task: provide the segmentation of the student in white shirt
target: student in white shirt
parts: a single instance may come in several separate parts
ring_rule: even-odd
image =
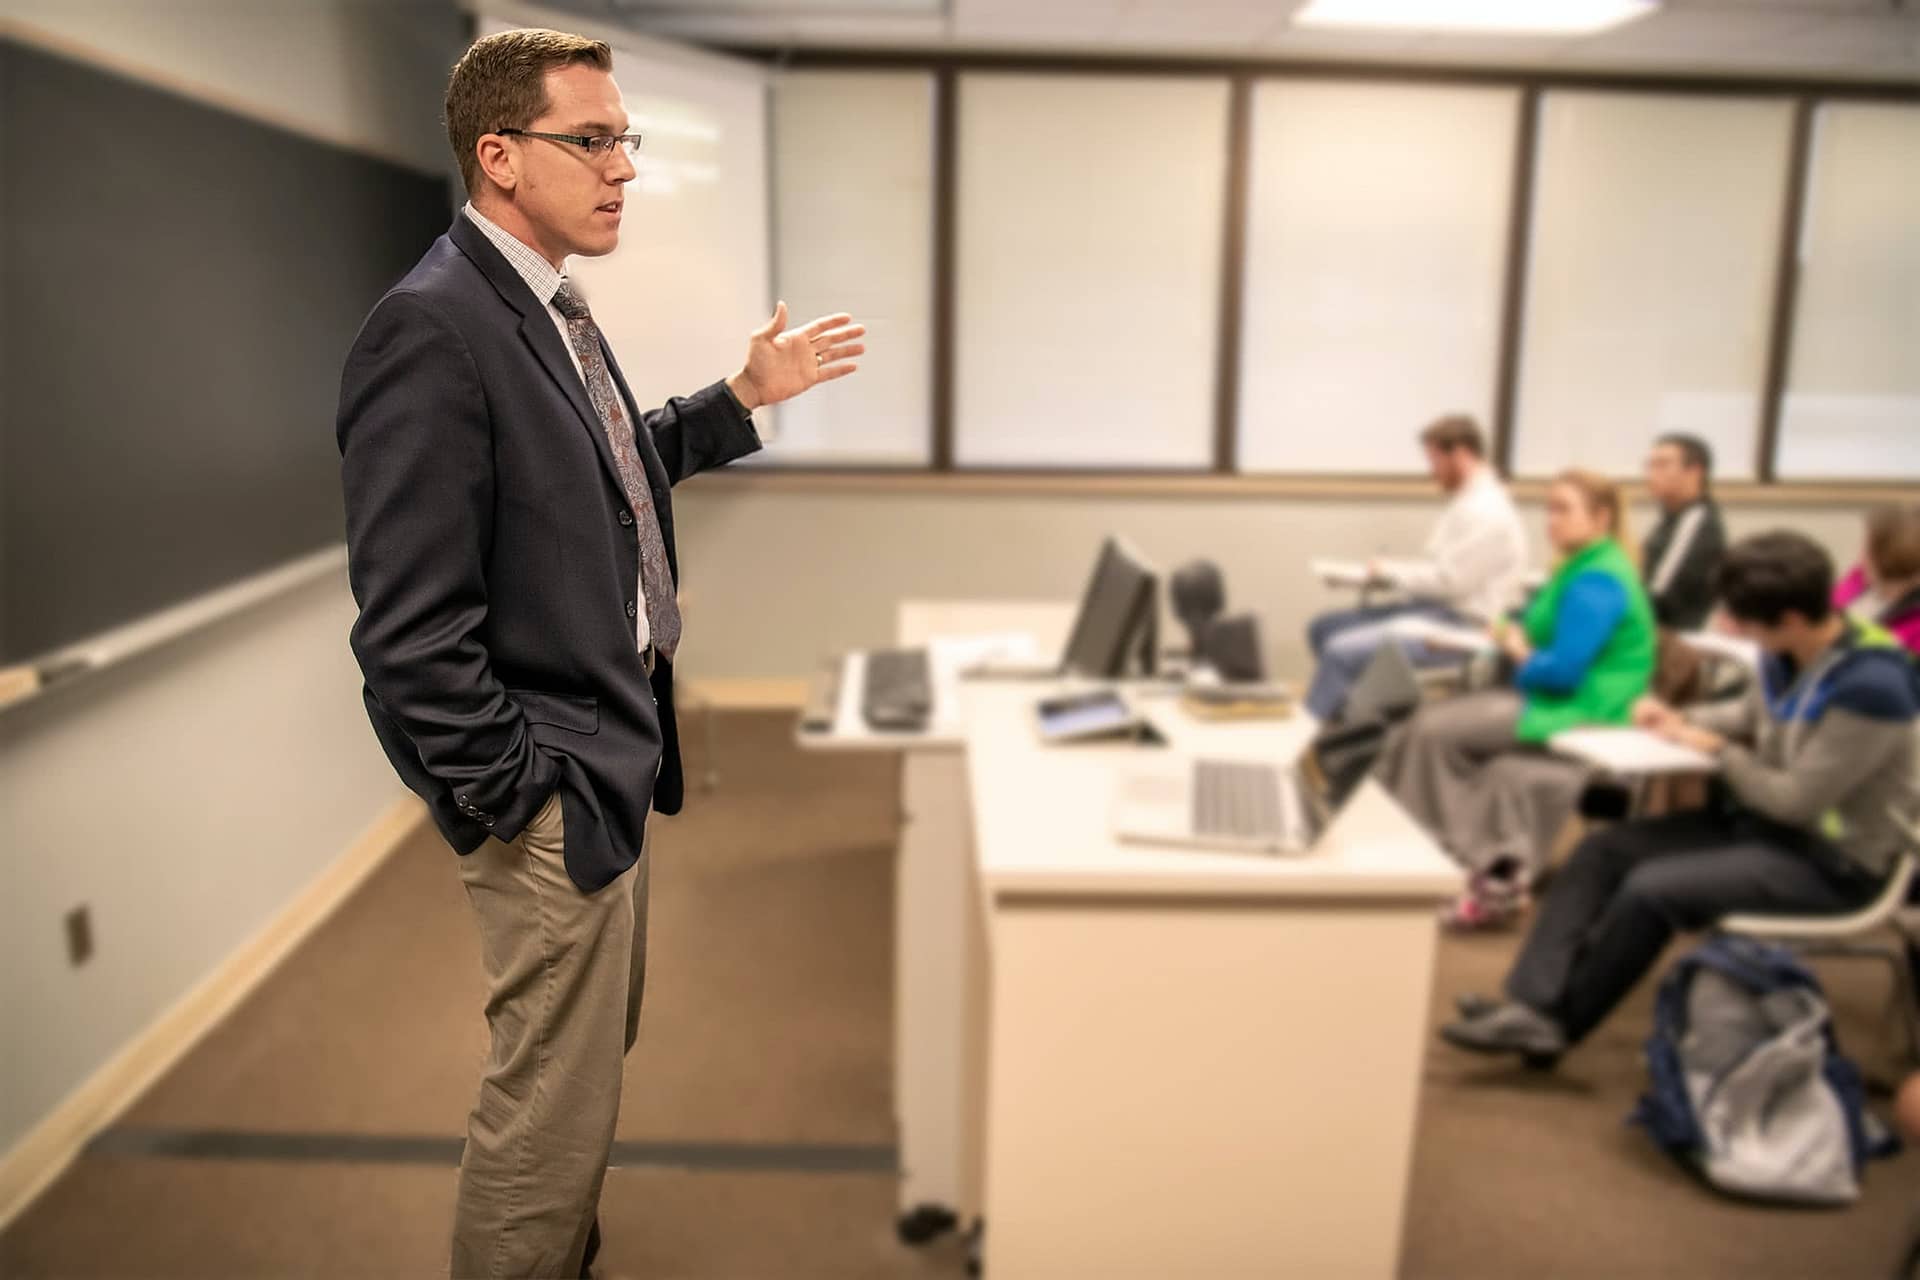
[[[1507,492],[1487,460],[1484,433],[1470,417],[1455,415],[1436,420],[1420,434],[1430,473],[1450,499],[1425,546],[1422,561],[1399,567],[1393,579],[1403,598],[1386,605],[1331,612],[1314,619],[1308,630],[1309,645],[1318,665],[1304,705],[1322,721],[1338,718],[1351,688],[1398,620],[1416,616],[1477,626],[1495,619],[1516,602],[1525,571],[1526,541],[1520,518]],[[1438,665],[1458,658],[1413,640],[1398,640],[1414,665]]]

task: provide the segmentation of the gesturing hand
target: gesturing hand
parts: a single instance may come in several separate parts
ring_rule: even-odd
[[[851,315],[843,313],[822,317],[800,328],[786,331],[787,307],[781,300],[769,322],[751,334],[744,368],[727,380],[734,393],[748,410],[793,398],[818,383],[844,377],[858,369],[853,359],[866,351],[858,341],[866,332],[865,326],[852,323]]]

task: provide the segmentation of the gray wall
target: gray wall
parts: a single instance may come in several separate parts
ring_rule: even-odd
[[[367,727],[347,635],[354,608],[341,573],[0,715],[0,839],[8,888],[0,897],[0,1024],[6,1027],[0,1087],[0,1151],[11,1147],[71,1092],[280,912],[402,795]],[[11,6],[33,40],[52,36],[64,52],[96,51],[108,66],[152,73],[159,81],[339,142],[367,147],[434,173],[446,169],[437,102],[465,26],[452,4],[377,5],[319,0],[142,3],[104,0],[73,4],[26,0]],[[78,971],[66,964],[62,917],[82,902],[92,910],[98,954]]]
[[[359,678],[345,637],[355,611],[340,573],[0,715],[0,847],[7,859],[6,892],[0,895],[0,1009],[4,1009],[7,1062],[0,1094],[0,1150],[9,1146],[279,913],[403,794],[375,744],[358,699]],[[62,918],[83,903],[91,913],[97,954],[78,970],[67,964]]]

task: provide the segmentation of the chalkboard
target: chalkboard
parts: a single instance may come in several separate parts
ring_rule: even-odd
[[[343,357],[366,312],[452,221],[452,197],[446,180],[276,128],[34,49],[0,43],[0,262],[5,282],[0,342],[0,663],[29,658],[341,541],[343,522],[333,424]]]

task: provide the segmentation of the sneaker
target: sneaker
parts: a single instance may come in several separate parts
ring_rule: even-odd
[[[1497,1009],[1502,1002],[1499,998],[1478,993],[1466,993],[1456,997],[1454,1003],[1456,1009],[1462,1017],[1469,1020],[1483,1016]]]
[[[1516,881],[1475,874],[1465,892],[1442,911],[1442,925],[1456,932],[1494,931],[1509,928],[1517,922],[1529,903],[1528,891]]]
[[[1550,1066],[1568,1047],[1565,1035],[1557,1023],[1524,1004],[1509,1001],[1480,1016],[1447,1024],[1440,1029],[1442,1038],[1456,1047],[1481,1054],[1516,1054],[1526,1059],[1529,1065]]]

